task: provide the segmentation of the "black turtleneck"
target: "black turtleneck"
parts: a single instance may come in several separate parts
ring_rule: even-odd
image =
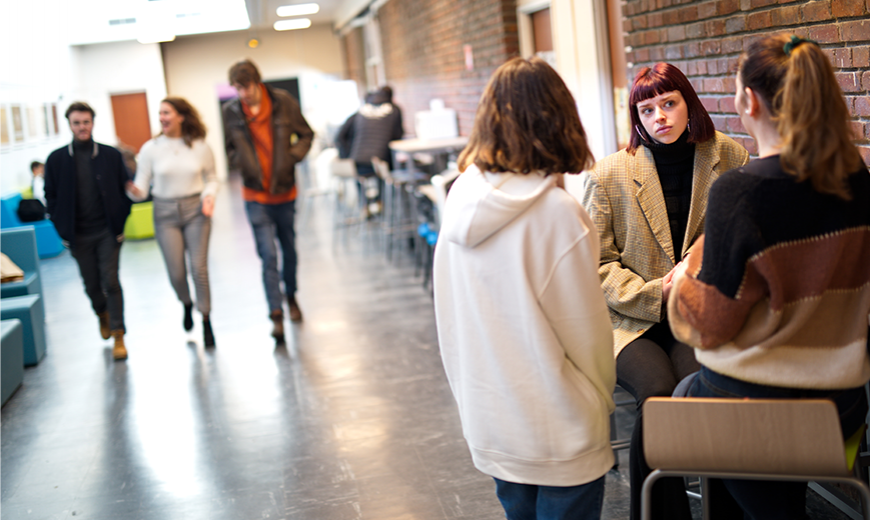
[[[106,229],[108,225],[105,214],[105,210],[97,179],[98,172],[92,171],[92,156],[94,149],[94,140],[82,141],[73,140],[73,145],[76,169],[75,231],[77,235],[94,235]]]
[[[652,153],[663,193],[669,220],[675,258],[680,261],[689,215],[691,200],[695,147],[694,143],[687,143],[688,131],[684,131],[676,142],[669,144],[641,141]]]

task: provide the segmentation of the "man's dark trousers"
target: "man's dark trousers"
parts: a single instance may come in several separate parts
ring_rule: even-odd
[[[98,315],[108,310],[111,330],[125,330],[123,315],[123,296],[118,274],[119,262],[119,256],[121,244],[107,228],[97,234],[89,235],[76,235],[75,246],[71,251],[72,255],[76,260],[84,283],[86,292],[91,301],[93,309]]]

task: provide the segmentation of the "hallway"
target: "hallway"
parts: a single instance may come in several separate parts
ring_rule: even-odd
[[[155,240],[127,241],[121,252],[121,274],[125,297],[129,361],[112,362],[110,342],[101,340],[74,261],[68,252],[41,263],[47,318],[47,354],[37,367],[26,369],[23,385],[3,408],[0,424],[0,510],[3,520],[395,520],[504,519],[491,479],[473,468],[439,356],[431,297],[416,276],[410,255],[390,264],[385,258],[380,235],[372,226],[333,230],[330,198],[307,199],[297,209],[297,246],[300,257],[298,298],[306,320],[289,328],[287,347],[274,347],[252,236],[235,179],[219,192],[211,240],[210,266],[217,349],[203,350],[200,324],[187,334],[181,328],[182,308],[171,289]],[[607,474],[602,520],[628,519],[628,452],[618,452],[619,468]],[[836,520],[848,518],[810,492],[807,509],[812,518]],[[629,436],[633,413],[628,406],[617,409],[618,437]],[[693,502],[696,519],[701,508]]]
[[[2,514],[4,519],[184,520],[259,519],[503,519],[491,479],[473,469],[439,357],[431,298],[414,275],[410,256],[392,264],[386,261],[376,231],[357,228],[341,230],[333,237],[330,200],[311,199],[297,211],[300,289],[298,296],[306,321],[289,329],[287,348],[274,346],[259,274],[259,263],[236,183],[223,186],[217,203],[210,254],[216,349],[203,350],[199,322],[189,335],[181,328],[182,306],[174,299],[155,240],[127,241],[122,250],[121,276],[126,299],[128,362],[112,362],[110,342],[102,341],[70,253],[42,262],[47,312],[48,354],[38,366],[26,370],[24,384],[2,410]],[[622,501],[610,499],[620,491],[620,474],[611,472],[605,509],[614,512]]]

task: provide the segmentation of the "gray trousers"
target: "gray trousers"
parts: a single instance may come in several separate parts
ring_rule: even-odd
[[[91,301],[93,310],[98,314],[109,312],[110,330],[125,330],[123,311],[123,294],[118,275],[120,244],[107,227],[102,232],[92,235],[76,235],[75,247],[71,249],[71,254],[77,262],[84,284],[86,293]]]
[[[154,198],[154,218],[155,236],[162,252],[172,286],[181,302],[186,305],[192,303],[187,277],[187,270],[185,256],[186,251],[195,288],[197,309],[206,316],[210,313],[210,296],[207,257],[211,225],[211,219],[203,215],[199,194],[179,199],[162,199]]]

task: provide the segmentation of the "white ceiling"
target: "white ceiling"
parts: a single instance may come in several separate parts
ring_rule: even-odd
[[[311,19],[313,24],[328,23],[332,23],[335,21],[337,9],[341,3],[341,0],[245,0],[248,10],[252,29],[271,29],[274,23],[279,20],[284,19],[278,17],[276,13],[278,6],[315,2],[320,5],[320,10],[317,14],[304,16]]]
[[[347,18],[347,13],[366,5],[369,0],[67,0],[64,4],[67,9],[66,18],[70,22],[69,44],[76,45],[140,39],[148,28],[157,33],[171,32],[178,36],[237,30],[272,31],[274,22],[284,19],[277,16],[277,7],[316,1],[320,6],[320,12],[307,16],[315,24],[334,24]]]

